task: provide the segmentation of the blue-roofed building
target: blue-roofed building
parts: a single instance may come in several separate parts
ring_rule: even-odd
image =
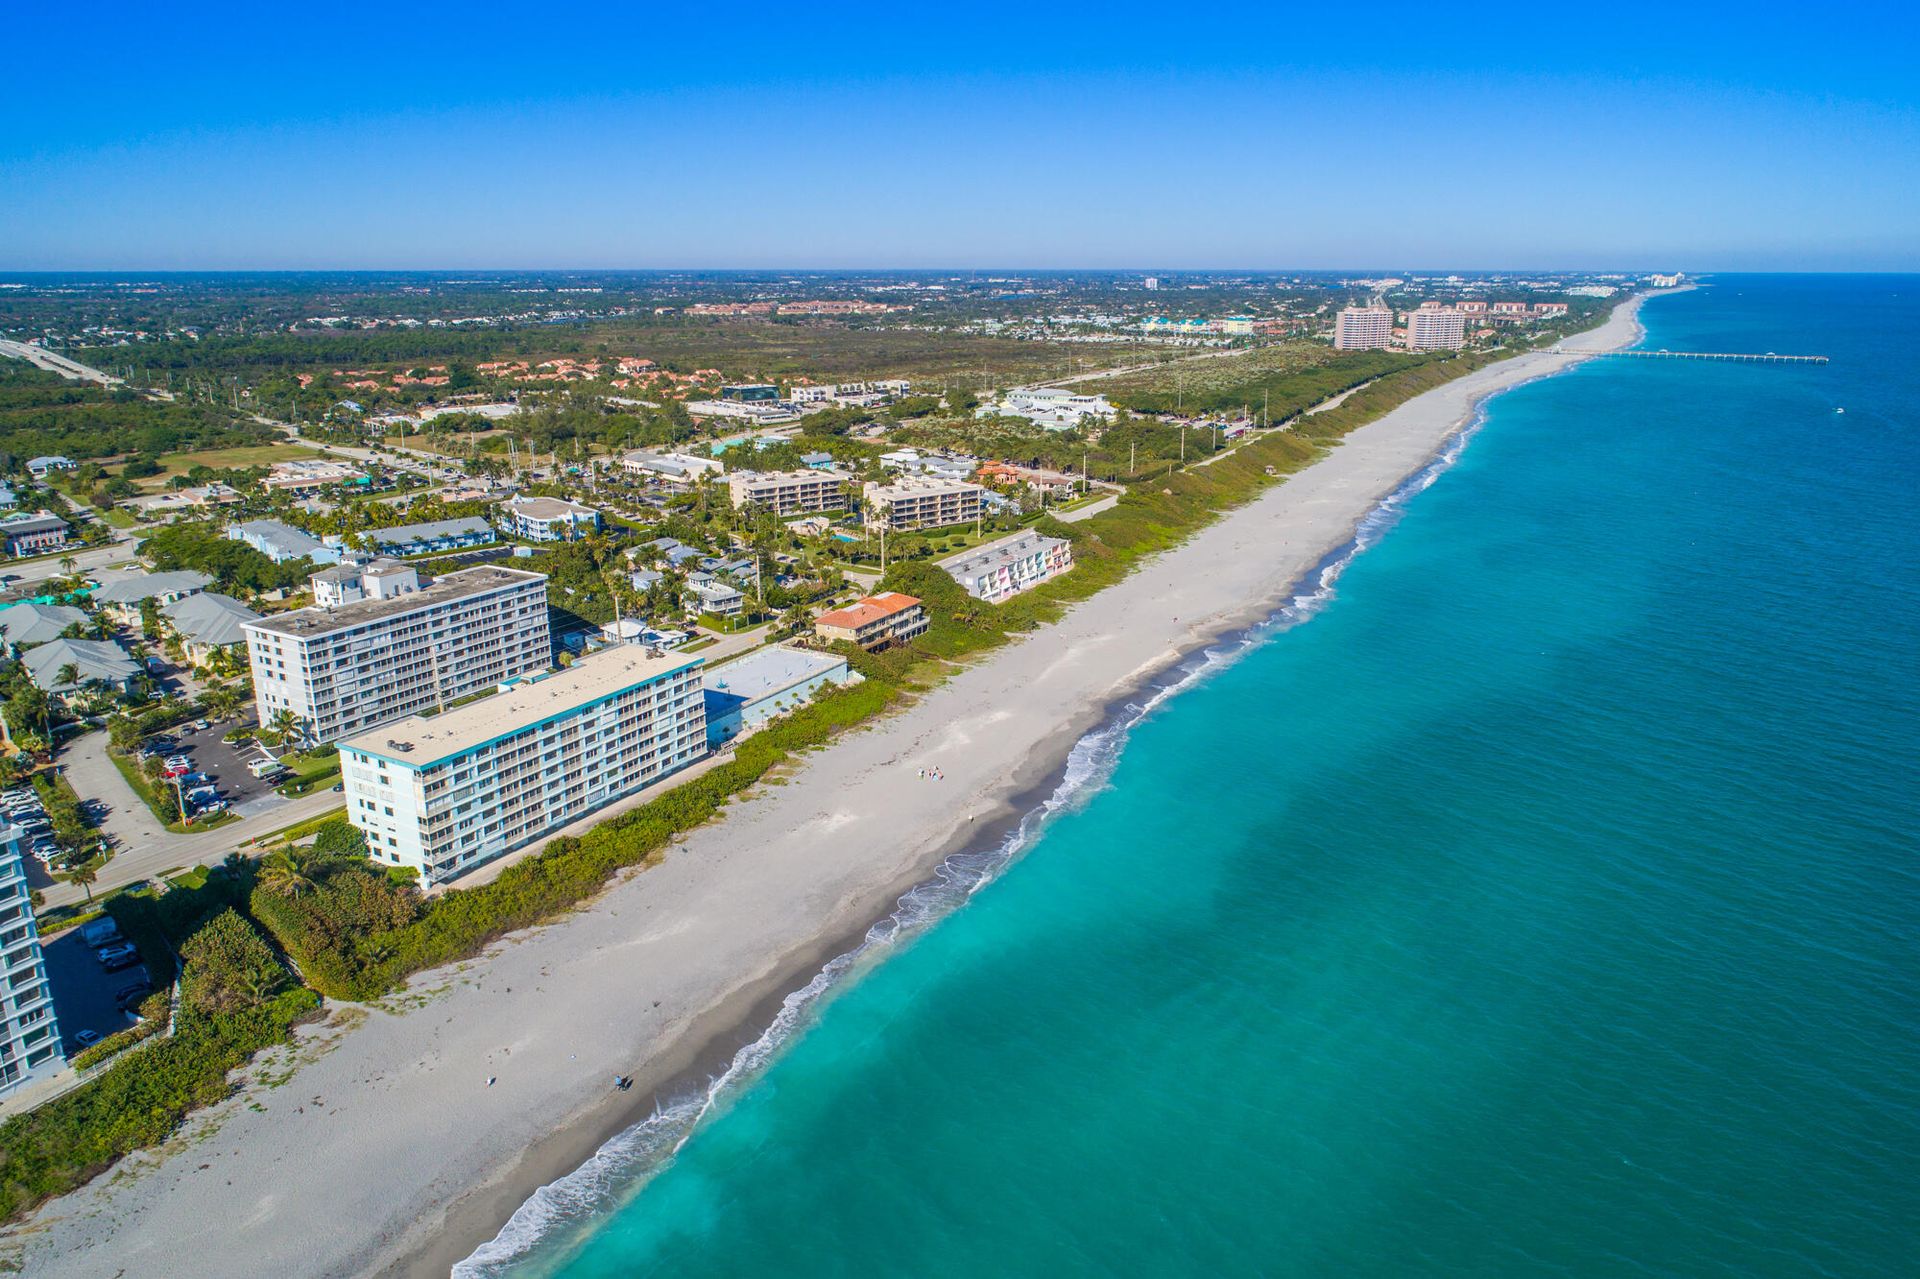
[[[382,555],[400,557],[445,552],[494,543],[499,540],[497,532],[485,518],[476,516],[391,527],[366,531],[363,535],[373,550]]]

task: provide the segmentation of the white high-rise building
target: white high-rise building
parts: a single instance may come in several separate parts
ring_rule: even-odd
[[[1390,309],[1382,307],[1347,307],[1338,313],[1334,343],[1335,349],[1346,350],[1378,349],[1387,347],[1392,339],[1393,315]]]
[[[0,822],[0,974],[5,974],[0,983],[0,1096],[61,1070],[64,1060],[45,964],[41,952],[23,860],[24,831],[10,823]]]
[[[1407,345],[1410,350],[1430,350],[1459,349],[1465,344],[1465,316],[1455,308],[1423,306],[1410,313],[1407,332]]]
[[[379,561],[364,568],[343,565],[314,576],[317,605],[244,625],[260,722],[270,726],[282,711],[292,712],[307,740],[326,742],[444,704],[522,676],[546,670],[553,663],[544,574],[488,565],[449,573],[422,585],[408,566]]]
[[[699,759],[707,749],[700,659],[623,644],[589,656],[560,672],[520,683],[495,695],[432,717],[412,717],[340,742],[342,776],[349,820],[366,834],[373,860],[417,869],[427,885],[445,882],[538,839]]]

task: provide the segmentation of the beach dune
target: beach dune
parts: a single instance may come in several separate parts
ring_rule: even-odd
[[[237,1097],[195,1118],[167,1149],[138,1156],[11,1230],[5,1252],[40,1277],[440,1274],[493,1235],[535,1188],[575,1168],[606,1138],[645,1115],[657,1093],[708,1070],[762,1030],[782,995],[804,984],[952,852],[983,841],[1057,774],[1070,748],[1115,702],[1213,637],[1269,615],[1405,479],[1426,464],[1487,396],[1637,338],[1636,302],[1626,302],[1571,352],[1537,352],[1486,367],[1395,409],[1307,468],[1039,631],[965,670],[909,708],[806,759],[785,784],[765,786],[671,850],[663,864],[627,878],[567,920],[512,937],[476,961],[419,976],[406,993],[306,1038]],[[632,1092],[614,1091],[614,1075],[634,1075]]]

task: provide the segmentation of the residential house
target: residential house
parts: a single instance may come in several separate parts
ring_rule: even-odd
[[[33,683],[45,692],[66,696],[95,684],[106,685],[121,695],[130,692],[141,668],[118,644],[110,641],[74,640],[61,638],[29,649],[21,659]],[[77,672],[73,680],[63,680],[62,675],[69,665]]]
[[[137,627],[142,621],[142,607],[149,599],[157,606],[164,606],[197,593],[213,583],[210,575],[194,570],[174,570],[151,573],[132,571],[117,573],[102,572],[96,576],[92,598],[116,623]]]
[[[82,610],[68,606],[43,604],[29,600],[0,609],[0,635],[8,646],[18,649],[49,642],[60,637],[74,624],[87,624],[89,619]]]
[[[70,458],[58,455],[49,455],[32,458],[26,464],[27,470],[35,479],[44,480],[54,471],[68,471],[77,469],[77,463]]]
[[[688,589],[698,601],[697,608],[699,612],[723,618],[737,616],[745,611],[745,596],[739,589],[713,578],[703,580],[689,580]]]
[[[273,519],[259,519],[228,526],[227,538],[242,542],[279,563],[305,558],[316,564],[331,564],[339,562],[342,551],[338,548],[326,546],[321,540],[302,530]]]
[[[190,663],[196,667],[204,666],[219,650],[238,652],[247,644],[246,624],[260,619],[262,615],[239,601],[220,593],[203,591],[177,599],[161,608],[164,623],[180,640]]]

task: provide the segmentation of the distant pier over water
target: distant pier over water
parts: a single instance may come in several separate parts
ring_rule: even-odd
[[[1613,358],[1675,359],[1774,364],[1827,364],[1830,358],[1823,355],[1778,354],[1774,353],[1702,352],[1634,349],[1626,350],[1582,352],[1579,348],[1561,347],[1561,351]]]

